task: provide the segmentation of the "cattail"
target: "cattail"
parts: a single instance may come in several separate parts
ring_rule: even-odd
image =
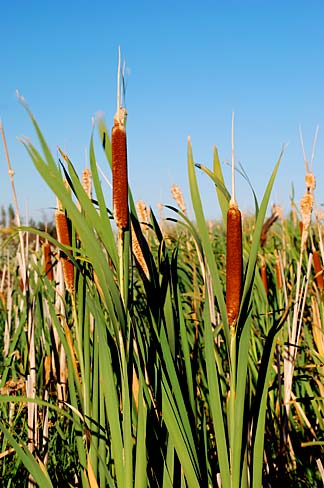
[[[316,249],[313,249],[312,254],[313,252],[313,261],[315,273],[315,278],[317,286],[319,290],[323,290],[324,288],[323,270],[320,256]]]
[[[307,192],[313,193],[316,187],[316,180],[314,174],[311,172],[307,172],[305,178],[305,182],[307,190]]]
[[[266,264],[264,256],[262,254],[261,259],[261,266],[260,271],[261,277],[266,294],[267,296],[268,294],[268,281],[267,277]]]
[[[139,219],[140,225],[142,232],[147,232],[149,227],[148,223],[150,219],[150,212],[145,203],[143,200],[140,200],[136,202],[136,211]]]
[[[237,322],[240,306],[242,290],[242,272],[243,268],[242,249],[242,220],[241,213],[236,202],[235,196],[234,151],[234,112],[232,115],[232,193],[227,215],[227,223],[226,278],[226,304],[228,323],[231,330],[234,330]]]
[[[112,131],[112,175],[113,197],[113,203],[114,215],[116,223],[119,228],[125,230],[128,226],[129,217],[128,210],[128,187],[127,164],[127,155],[126,132],[125,125],[126,111],[124,108],[120,108],[117,112],[114,119],[114,125]]]
[[[51,248],[50,244],[47,240],[43,245],[44,268],[44,271],[49,281],[53,281],[53,265],[51,257]]]
[[[322,329],[321,315],[320,314],[318,302],[314,296],[311,297],[312,311],[312,318],[313,316],[312,328],[314,341],[316,345],[318,351],[323,358],[324,352],[324,335]]]
[[[91,170],[87,168],[82,171],[82,185],[85,192],[89,198],[90,200],[92,196],[92,183]]]
[[[184,200],[183,194],[179,186],[174,184],[171,187],[171,193],[173,198],[176,202],[181,211],[185,214],[186,214],[186,206]]]
[[[230,204],[227,214],[227,242],[226,265],[226,304],[229,326],[234,329],[238,316],[240,306],[242,287],[242,228],[241,213],[236,203],[230,203]]]
[[[132,246],[132,250],[137,263],[141,272],[145,275],[148,280],[149,278],[149,272],[143,253],[135,230],[133,224],[131,226]]]
[[[48,386],[51,378],[51,370],[52,356],[50,355],[46,355],[44,361],[44,375],[45,379],[44,383],[47,387]]]
[[[58,209],[55,213],[55,222],[56,224],[57,236],[59,243],[65,246],[70,246],[71,244],[70,236],[67,218],[65,214],[62,210]],[[73,264],[67,257],[64,253],[60,252],[60,257],[62,264],[64,279],[67,290],[72,294],[74,290],[74,268]]]
[[[279,217],[279,213],[277,211],[275,207],[274,209],[273,207],[271,216],[265,221],[263,225],[260,239],[261,247],[265,247],[264,246],[266,242],[268,232],[272,225],[276,222]]]
[[[296,228],[297,226],[297,217],[295,204],[294,204],[291,209],[291,216],[293,224],[293,227]]]
[[[306,192],[302,198],[300,203],[300,207],[302,216],[302,248],[304,248],[306,244],[308,233],[308,229],[310,225],[311,221],[311,217],[313,205],[314,197],[312,193],[308,192]]]
[[[276,253],[276,275],[277,287],[280,291],[282,288],[282,278],[280,262],[278,251]]]
[[[322,219],[323,221],[324,215],[324,213],[322,209],[316,209],[315,215],[316,219],[316,221],[319,223]]]

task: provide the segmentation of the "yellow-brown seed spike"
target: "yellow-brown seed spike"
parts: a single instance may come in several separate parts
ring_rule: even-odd
[[[114,216],[116,224],[119,228],[125,230],[128,226],[129,219],[128,206],[128,186],[127,163],[127,154],[126,131],[124,124],[125,110],[121,108],[117,113],[114,120],[114,125],[112,129],[112,176],[113,198],[113,204]]]
[[[58,241],[62,244],[67,246],[71,246],[71,243],[68,225],[67,219],[65,213],[62,211],[55,211],[55,219],[57,234]],[[72,262],[68,259],[64,253],[60,253],[60,258],[62,262],[63,273],[66,287],[68,291],[72,294],[74,290],[74,266]]]
[[[242,270],[243,266],[242,259],[242,222],[241,213],[237,206],[236,202],[231,202],[227,214],[227,241],[226,264],[226,306],[229,326],[232,330],[235,328],[238,317],[240,305],[242,289]]]
[[[134,256],[140,271],[142,273],[146,276],[147,279],[149,279],[149,271],[143,254],[142,249],[135,230],[133,223],[131,223],[132,248]]]
[[[89,198],[90,199],[91,199],[92,187],[92,183],[91,170],[87,168],[82,171],[82,185],[85,192]]]

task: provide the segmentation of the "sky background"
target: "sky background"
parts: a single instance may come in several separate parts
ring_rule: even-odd
[[[108,127],[112,125],[116,104],[117,49],[120,44],[127,68],[127,89],[126,93],[129,179],[135,200],[142,199],[156,211],[158,203],[173,204],[170,188],[172,184],[179,184],[190,209],[187,170],[187,136],[191,136],[195,161],[212,167],[213,145],[217,146],[227,182],[230,183],[230,167],[225,163],[231,159],[231,113],[235,112],[235,160],[243,165],[259,198],[261,198],[283,144],[288,144],[270,201],[282,205],[288,212],[292,183],[295,189],[295,200],[299,201],[305,190],[304,179],[305,169],[299,135],[301,125],[307,156],[310,160],[316,125],[320,125],[313,170],[317,180],[316,199],[319,204],[324,201],[324,1],[254,1],[250,0],[206,1],[84,1],[12,1],[2,3],[0,22],[1,57],[0,90],[0,111],[13,167],[21,214],[27,213],[37,220],[51,214],[50,210],[55,204],[55,197],[42,181],[18,138],[26,134],[36,144],[36,136],[26,113],[16,97],[16,88],[23,95],[34,114],[55,156],[58,144],[67,153],[79,172],[86,166],[91,130],[91,118],[98,112],[104,112]],[[213,185],[206,175],[199,173],[198,178],[207,218],[217,218],[220,214]],[[13,200],[3,148],[0,144],[0,205],[6,206]],[[240,207],[246,211],[253,210],[253,197],[246,183],[237,178],[237,197]],[[96,153],[98,163],[110,180],[110,173],[102,151],[97,141]],[[112,201],[109,187],[105,184],[108,205]]]

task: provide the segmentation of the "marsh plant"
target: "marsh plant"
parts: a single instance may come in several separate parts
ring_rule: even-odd
[[[178,205],[170,205],[172,225],[163,225],[143,202],[134,203],[127,174],[126,112],[119,95],[112,132],[100,116],[95,126],[112,176],[112,204],[98,173],[93,134],[90,139],[89,166],[80,178],[67,154],[60,150],[59,160],[55,160],[30,109],[21,98],[37,135],[39,149],[26,138],[22,141],[34,165],[53,193],[57,236],[18,224],[7,240],[3,240],[1,290],[0,463],[2,486],[79,487],[191,487],[253,488],[280,486],[322,486],[324,334],[322,217],[315,203],[315,180],[310,166],[306,167],[306,191],[300,206],[294,204],[291,215],[284,219],[277,207],[269,221],[266,217],[270,195],[282,155],[281,151],[260,204],[254,194],[255,216],[242,216],[235,197],[234,116],[232,126],[232,188],[227,190],[216,147],[211,168],[195,164],[191,143],[188,139],[188,174],[194,218],[189,220],[180,187],[174,185],[172,193]],[[202,171],[215,187],[215,209],[217,201],[224,222],[207,223],[197,182],[197,171]],[[5,258],[9,242],[17,251]],[[31,243],[30,232],[37,236]]]

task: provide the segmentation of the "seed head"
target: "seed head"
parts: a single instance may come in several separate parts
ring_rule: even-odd
[[[49,280],[50,281],[54,280],[53,279],[53,265],[51,257],[51,247],[48,241],[46,241],[43,245],[44,268],[45,273]]]
[[[126,113],[125,109],[120,109],[115,116],[114,121],[114,125],[112,131],[112,175],[113,197],[113,203],[114,215],[117,226],[121,229],[126,229],[128,226],[129,215],[128,214],[128,186],[127,163],[127,154],[126,131],[124,124]]]
[[[69,229],[66,214],[62,211],[58,211],[58,209],[55,213],[55,220],[58,240],[61,245],[70,246],[71,244]],[[67,290],[72,294],[74,290],[74,268],[73,264],[67,257],[64,253],[60,252],[60,257],[62,264],[64,279]]]
[[[141,271],[145,275],[148,280],[149,278],[149,271],[142,251],[141,246],[137,237],[136,232],[132,224],[131,226],[132,246],[132,250],[135,257],[137,263]]]
[[[243,266],[242,259],[242,222],[241,213],[236,203],[231,203],[227,213],[227,241],[226,264],[226,303],[228,322],[231,330],[234,330],[237,322],[240,306],[242,287],[242,270]]]
[[[87,168],[82,171],[82,185],[85,192],[88,196],[90,200],[91,199],[92,193],[92,183],[91,170]]]
[[[314,192],[314,191],[316,187],[316,180],[314,175],[312,172],[308,172],[307,174],[306,172],[305,181],[306,187],[308,192]]]
[[[302,247],[304,248],[306,244],[308,233],[308,229],[310,225],[314,198],[312,193],[306,192],[302,198],[300,204],[301,213],[302,217]]]
[[[171,192],[172,196],[176,202],[181,211],[185,214],[186,212],[186,206],[184,200],[183,194],[179,186],[175,184],[174,183],[171,187]]]

